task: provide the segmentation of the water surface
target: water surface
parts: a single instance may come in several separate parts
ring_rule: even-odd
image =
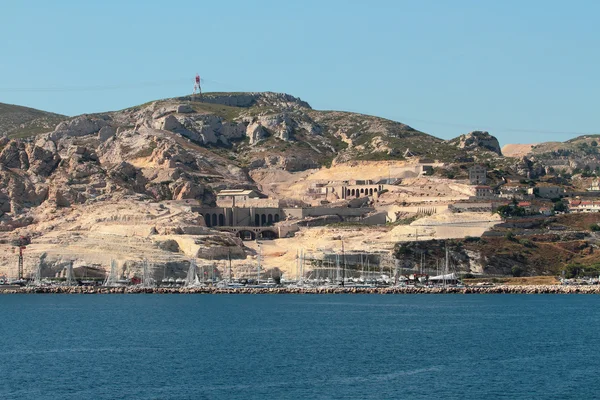
[[[330,399],[521,398],[583,399],[596,397],[600,336],[600,296],[573,295],[92,295],[1,295],[0,300],[0,399],[293,399],[308,398]]]

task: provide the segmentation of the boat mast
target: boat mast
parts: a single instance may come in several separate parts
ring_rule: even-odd
[[[229,269],[229,281],[231,284],[232,280],[232,266],[231,255],[231,251],[232,250],[228,249],[228,253]]]
[[[448,251],[447,242],[446,244],[446,252],[445,257],[446,255],[445,263],[445,267],[443,279],[444,287],[446,287],[446,275],[448,272],[449,255]]]
[[[344,243],[342,239],[342,254],[343,260],[342,279],[342,286],[345,286],[345,282],[346,266],[346,258],[344,248]]]
[[[301,261],[300,265],[301,269],[301,280],[303,284],[304,282],[304,266],[305,260],[304,249],[301,249]]]
[[[261,252],[262,250],[260,244],[258,246],[259,251],[258,256],[257,274],[257,284],[259,284],[260,279],[261,261]]]
[[[364,281],[364,266],[363,253],[360,253],[361,263],[361,277]]]

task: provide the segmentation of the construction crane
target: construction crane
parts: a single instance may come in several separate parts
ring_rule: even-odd
[[[18,267],[17,280],[24,280],[23,263],[23,252],[26,248],[27,245],[31,244],[31,238],[28,236],[19,236],[19,238],[12,241],[12,245],[19,249]]]

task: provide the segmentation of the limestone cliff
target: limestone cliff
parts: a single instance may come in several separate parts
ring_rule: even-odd
[[[499,156],[503,155],[497,138],[484,131],[473,131],[463,135],[449,141],[449,144],[456,146],[460,149],[473,151],[480,150],[486,150],[495,153]]]

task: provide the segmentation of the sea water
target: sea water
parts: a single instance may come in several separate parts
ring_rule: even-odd
[[[0,399],[383,399],[468,398],[547,399],[583,399],[600,397],[598,379],[600,368],[600,297],[591,295],[90,295],[0,295]]]

